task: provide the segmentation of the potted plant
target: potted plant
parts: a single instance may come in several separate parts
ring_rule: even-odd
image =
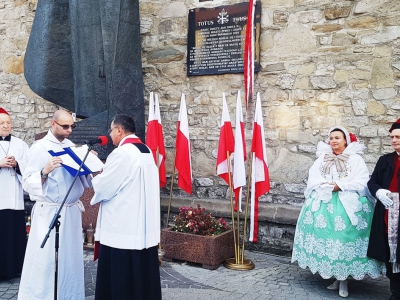
[[[223,261],[234,256],[234,243],[232,230],[228,228],[225,220],[221,218],[217,219],[214,217],[198,204],[197,208],[189,207],[180,207],[178,216],[174,217],[174,226],[163,230],[162,233],[162,246],[164,253],[164,261],[171,261],[177,259],[202,264],[202,268],[213,270],[218,268]]]

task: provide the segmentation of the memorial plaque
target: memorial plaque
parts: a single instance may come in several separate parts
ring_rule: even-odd
[[[189,23],[187,61],[187,76],[233,73],[243,73],[244,59],[244,47],[246,30],[248,2],[212,8],[198,8],[189,10]],[[261,2],[257,0],[255,10],[255,31],[254,38],[255,70],[257,73],[260,69],[260,49],[259,45],[261,24]]]

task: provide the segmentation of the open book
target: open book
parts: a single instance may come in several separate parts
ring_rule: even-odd
[[[53,156],[59,156],[63,161],[62,165],[72,176],[76,176],[75,175],[86,154],[88,149],[88,145],[82,145],[84,146],[64,148],[64,151],[56,152],[50,150],[49,153]],[[95,155],[93,153],[89,152],[85,162],[79,172],[79,176],[93,173],[101,171],[104,165],[102,161]]]

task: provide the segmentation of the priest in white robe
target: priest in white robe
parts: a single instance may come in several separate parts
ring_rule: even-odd
[[[27,156],[27,165],[23,177],[23,187],[29,193],[31,200],[36,201],[31,213],[31,226],[18,295],[19,300],[32,299],[30,300],[54,299],[55,246],[55,229],[52,230],[49,238],[43,248],[40,247],[52,220],[73,181],[73,177],[65,168],[61,167],[62,159],[58,157],[52,157],[48,151],[60,152],[65,148],[75,146],[68,138],[75,125],[71,114],[63,110],[59,110],[54,113],[50,129],[45,137],[32,145]],[[79,200],[85,188],[91,186],[91,175],[86,176],[79,176],[75,182],[60,214],[60,229],[58,267],[58,300],[85,300],[83,247],[82,242],[82,226],[81,213],[84,209],[82,204]]]
[[[108,300],[113,299],[124,300],[161,299],[161,290],[158,255],[158,244],[160,240],[160,203],[158,171],[151,151],[135,134],[135,125],[133,119],[126,115],[116,115],[113,119],[109,131],[114,145],[118,146],[108,157],[102,173],[93,179],[93,186],[95,194],[91,201],[91,204],[101,203],[98,215],[95,239],[100,242],[99,256],[95,296],[96,300]]]
[[[24,208],[24,196],[21,183],[22,179],[21,173],[24,169],[24,163],[23,159],[28,150],[28,146],[23,140],[11,135],[12,125],[11,119],[7,111],[0,107],[0,181],[1,185],[0,204],[0,280],[8,280],[17,277],[21,274],[26,245],[25,215]]]

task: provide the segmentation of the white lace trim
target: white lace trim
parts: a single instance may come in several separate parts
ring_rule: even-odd
[[[368,246],[369,238],[358,238],[353,242],[344,243],[338,240],[317,238],[313,235],[308,233],[304,237],[304,233],[296,229],[296,234],[292,258],[292,262],[298,261],[299,266],[304,269],[308,267],[314,275],[317,271],[323,279],[334,277],[339,280],[344,280],[351,276],[355,279],[360,280],[367,275],[373,278],[378,278],[381,274],[387,272],[384,264],[369,258],[366,263],[361,260],[366,260],[366,255]]]
[[[355,192],[345,191],[339,191],[339,198],[353,226],[357,225],[360,219],[354,214],[361,211],[362,209],[362,204],[359,200],[359,194]]]

